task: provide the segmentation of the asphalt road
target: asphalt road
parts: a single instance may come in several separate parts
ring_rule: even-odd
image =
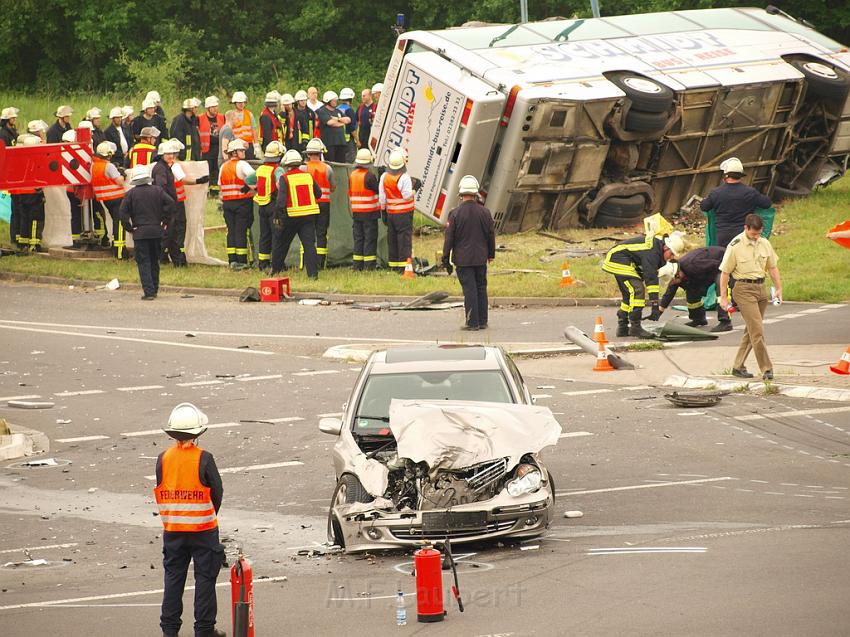
[[[46,287],[0,287],[0,398],[31,395],[56,402],[49,410],[0,409],[0,416],[49,434],[57,466],[34,468],[5,463],[0,468],[0,634],[10,637],[50,634],[72,637],[121,633],[126,637],[158,634],[161,570],[160,526],[151,497],[155,457],[170,441],[160,430],[173,406],[185,400],[199,404],[214,425],[201,439],[223,468],[226,494],[219,525],[231,555],[239,544],[254,561],[257,635],[312,634],[318,635],[427,633],[437,635],[838,635],[850,632],[846,608],[850,583],[845,557],[850,541],[850,405],[767,396],[729,396],[716,408],[692,411],[672,408],[656,388],[611,386],[565,380],[554,358],[549,371],[525,378],[534,394],[557,414],[567,436],[543,454],[559,490],[554,523],[540,542],[464,547],[460,577],[466,611],[462,615],[448,597],[446,622],[395,627],[393,598],[397,588],[413,593],[409,554],[304,556],[325,541],[325,518],[334,480],[329,451],[334,439],[318,432],[317,417],[341,411],[359,366],[320,358],[326,347],[359,341],[459,339],[460,312],[364,312],[341,306],[239,304],[233,299],[165,297],[141,304],[136,294],[72,291]],[[486,338],[491,342],[557,341],[566,322],[591,326],[596,309],[494,309]],[[846,311],[796,316],[771,327],[771,342],[841,342],[849,332]],[[230,629],[228,576],[219,577],[220,626]],[[191,592],[187,592],[183,635],[191,634]],[[25,560],[24,547],[42,566],[3,566]],[[582,518],[564,519],[566,510],[582,510]],[[414,618],[416,602],[409,596],[409,617]]]

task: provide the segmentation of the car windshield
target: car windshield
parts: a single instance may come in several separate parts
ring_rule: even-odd
[[[500,370],[480,370],[478,371],[448,371],[390,374],[378,374],[370,376],[365,385],[353,423],[353,432],[363,434],[374,434],[389,427],[389,407],[391,399],[456,400],[473,400],[503,403],[515,403],[504,376]]]

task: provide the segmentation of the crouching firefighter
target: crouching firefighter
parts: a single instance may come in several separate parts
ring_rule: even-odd
[[[685,324],[691,327],[700,327],[708,324],[703,298],[712,284],[716,285],[719,291],[720,272],[719,267],[726,249],[718,246],[696,248],[683,256],[675,263],[670,263],[663,267],[672,270],[672,278],[660,302],[660,313],[670,306],[680,286],[685,290],[689,321]],[[732,330],[729,314],[717,303],[718,324],[710,331],[719,332]]]
[[[652,310],[649,319],[655,321],[660,317],[659,300],[659,285],[658,270],[665,263],[676,257],[684,251],[684,241],[680,234],[674,234],[664,239],[648,235],[642,235],[625,241],[608,250],[602,269],[614,276],[622,297],[618,317],[617,337],[631,336],[650,339],[653,335],[641,327],[642,313],[648,297]]]
[[[197,446],[197,438],[205,432],[208,418],[201,410],[189,403],[181,403],[172,410],[165,433],[176,440],[176,444],[159,455],[156,464],[157,485],[153,490],[163,528],[163,545],[164,588],[160,623],[163,637],[176,637],[182,625],[183,595],[190,560],[194,563],[194,633],[196,637],[224,637],[225,633],[215,628],[217,611],[216,580],[220,570],[225,561],[224,548],[219,540],[217,516],[223,498],[223,486],[213,455]]]

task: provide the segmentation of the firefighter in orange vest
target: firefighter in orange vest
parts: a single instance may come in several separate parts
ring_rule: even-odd
[[[131,169],[140,165],[149,165],[153,163],[156,152],[156,145],[160,132],[156,127],[150,126],[141,129],[139,140],[130,150],[127,155],[126,163],[126,167]]]
[[[318,199],[321,195],[321,188],[316,184],[308,171],[301,169],[302,156],[297,150],[288,150],[283,157],[283,162],[286,172],[280,177],[273,221],[275,228],[272,251],[272,272],[277,273],[285,269],[285,259],[292,241],[297,234],[303,248],[303,260],[309,278],[318,279],[318,270],[315,243],[315,226],[319,211]]]
[[[11,195],[12,217],[10,224],[10,229],[14,243],[20,251],[37,252],[47,252],[41,244],[45,218],[45,197],[42,189],[33,187],[7,188]],[[39,136],[32,134],[23,134],[16,138],[16,146],[31,146],[38,145],[43,142]]]
[[[253,199],[258,207],[260,233],[258,245],[258,269],[264,272],[271,272],[272,244],[272,214],[275,204],[277,184],[283,172],[280,167],[280,163],[284,150],[283,144],[278,141],[272,141],[266,145],[264,153],[264,164],[258,167],[254,175],[246,178],[246,183],[250,186],[255,186],[256,193]]]
[[[198,116],[198,127],[202,159],[208,161],[210,181],[210,193],[218,192],[217,178],[219,169],[220,148],[219,143],[219,133],[225,124],[225,116],[219,113],[219,99],[215,96],[210,96],[205,99],[204,105],[207,113]]]
[[[283,142],[287,150],[297,147],[297,136],[296,132],[297,124],[296,115],[294,107],[295,102],[293,97],[290,93],[285,93],[280,97],[281,109],[278,114],[283,134]]]
[[[229,112],[234,114],[233,134],[235,139],[240,139],[246,143],[246,151],[245,158],[252,161],[259,154],[257,128],[257,122],[253,113],[246,108],[247,96],[243,91],[236,91],[233,95],[231,101],[236,109]]]
[[[190,403],[181,403],[172,410],[165,433],[176,440],[176,444],[159,455],[156,462],[156,486],[153,491],[163,526],[163,552],[164,586],[160,623],[163,637],[177,637],[182,624],[183,596],[190,561],[194,562],[194,633],[196,637],[226,637],[225,633],[215,628],[217,611],[216,582],[220,569],[225,562],[224,546],[220,543],[217,516],[223,499],[223,485],[213,455],[197,446],[197,438],[207,430],[208,417],[199,409]]]
[[[117,149],[113,142],[106,141],[101,143],[97,146],[92,166],[92,183],[95,199],[101,206],[105,207],[112,220],[112,246],[114,256],[119,259],[128,259],[129,255],[126,249],[126,234],[119,216],[120,207],[125,193],[124,180],[115,165],[110,161]]]
[[[333,169],[327,162],[323,161],[322,154],[328,150],[320,138],[312,138],[306,146],[307,159],[306,168],[321,189],[321,194],[317,201],[320,211],[316,223],[316,250],[319,268],[325,268],[327,263],[328,249],[328,243],[327,239],[330,220],[330,211],[331,193],[335,191],[336,185]]]
[[[248,268],[248,246],[247,233],[253,222],[253,194],[250,187],[245,180],[255,172],[245,159],[247,145],[242,139],[234,139],[229,142],[227,149],[229,159],[220,167],[219,182],[224,217],[227,227],[227,241],[226,248],[230,269],[240,270]]]
[[[405,269],[408,258],[412,258],[412,246],[414,195],[413,183],[405,168],[406,162],[403,151],[396,149],[390,153],[387,164],[388,169],[381,177],[379,184],[379,199],[382,210],[382,219],[387,227],[388,251],[388,268],[401,272]]]
[[[380,216],[379,185],[378,180],[369,169],[373,159],[371,151],[362,147],[356,154],[355,163],[356,167],[349,176],[349,199],[353,221],[353,271],[375,270],[377,262],[377,248],[378,220]]]

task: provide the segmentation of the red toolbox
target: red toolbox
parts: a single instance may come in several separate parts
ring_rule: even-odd
[[[262,279],[260,282],[260,297],[262,302],[279,302],[283,300],[291,298],[291,286],[289,277],[279,277],[275,278]]]

